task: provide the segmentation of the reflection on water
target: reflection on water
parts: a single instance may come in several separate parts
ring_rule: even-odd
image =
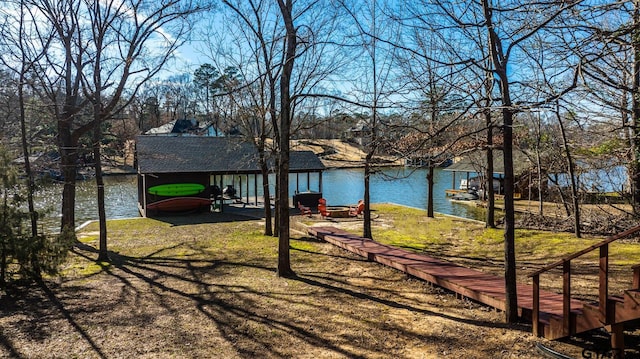
[[[385,168],[371,178],[371,203],[389,202],[423,209],[427,208],[427,196],[426,169]],[[364,196],[363,182],[364,174],[363,169],[335,169],[325,171],[322,178],[323,196],[330,205],[343,205],[354,204]],[[105,182],[106,215],[108,219],[139,217],[137,206],[137,184],[135,175],[125,176],[108,176],[104,178]],[[434,207],[436,212],[483,220],[485,210],[469,205],[451,202],[445,196],[445,190],[452,187],[452,174],[439,168],[435,170]],[[51,184],[41,189],[36,195],[37,209],[51,209],[50,213],[42,223],[48,231],[59,231],[62,184]],[[98,219],[95,181],[89,180],[76,183],[76,223],[80,224],[88,220]],[[313,173],[308,177],[304,174],[299,176],[292,175],[290,179],[290,193],[293,194],[296,189],[302,191],[318,189],[319,176]],[[238,187],[240,178],[225,177],[224,184],[234,183]],[[253,177],[249,178],[249,196],[253,197]],[[246,196],[246,179],[243,179],[243,196]],[[263,194],[260,187],[257,195]]]
[[[139,213],[137,209],[137,187],[136,176],[132,175],[104,177],[105,187],[105,207],[107,219],[138,217]],[[36,209],[48,211],[42,223],[47,231],[59,232],[63,183],[54,183],[42,187],[35,195]],[[95,179],[76,182],[76,204],[75,208],[76,224],[80,225],[86,221],[98,219],[97,199]]]

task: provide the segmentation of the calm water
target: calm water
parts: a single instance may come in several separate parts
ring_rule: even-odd
[[[426,176],[427,170],[398,168],[396,169],[386,169],[381,173],[374,175],[371,180],[371,203],[390,202],[423,209],[427,209],[427,197],[428,193]],[[327,200],[329,204],[353,204],[363,197],[364,193],[363,182],[364,175],[362,169],[341,169],[326,171],[323,175],[323,195]],[[445,190],[452,188],[452,173],[438,168],[435,172],[434,189],[434,208],[436,212],[476,219],[483,219],[484,211],[473,206],[452,202],[445,197]]]
[[[371,182],[371,203],[390,202],[418,208],[427,209],[427,195],[426,170],[413,170],[402,168],[392,168],[373,175]],[[323,195],[329,205],[346,205],[355,203],[364,196],[362,169],[336,169],[324,171],[322,179]],[[137,183],[135,175],[105,177],[106,212],[108,219],[139,217],[137,207]],[[445,196],[445,190],[452,187],[452,172],[435,169],[434,203],[436,212],[476,219],[483,219],[484,211],[473,206],[451,202]],[[37,192],[36,199],[38,208],[51,210],[43,224],[49,230],[56,230],[59,225],[62,184],[52,184]],[[93,180],[77,182],[76,221],[78,225],[88,220],[98,219],[95,185]],[[319,175],[313,173],[308,178],[306,174],[294,175],[290,179],[290,194],[295,191],[318,190]],[[247,181],[246,176],[225,176],[223,184],[233,184],[238,189],[242,180],[242,195],[246,197]],[[249,191],[250,201],[254,200],[253,177],[249,177]],[[260,187],[257,195],[262,196]]]
[[[110,176],[104,177],[105,185],[105,208],[108,219],[127,218],[140,216],[137,210],[137,185],[136,176],[127,175],[125,176]],[[35,200],[37,209],[48,211],[42,224],[50,231],[58,231],[61,214],[61,201],[63,184],[55,183],[46,186],[36,193]],[[90,220],[98,220],[98,215],[95,180],[89,180],[76,182],[76,226]]]

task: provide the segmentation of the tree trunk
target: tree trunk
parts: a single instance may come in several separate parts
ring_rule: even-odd
[[[38,259],[37,240],[39,242],[37,222],[37,214],[35,210],[33,197],[35,190],[35,182],[31,167],[29,155],[30,153],[27,140],[28,136],[26,128],[26,120],[24,94],[25,72],[26,72],[24,58],[20,74],[20,81],[18,85],[18,96],[20,117],[21,137],[21,142],[24,161],[24,168],[27,180],[27,200],[31,229],[31,236],[29,240],[32,242],[30,254],[30,260],[32,273],[37,279],[41,278],[40,264]],[[19,25],[22,26],[22,20]]]
[[[580,211],[578,193],[575,171],[575,165],[573,160],[571,154],[562,118],[559,112],[559,104],[556,102],[556,115],[561,132],[562,141],[568,168],[570,181],[572,198],[574,221],[574,233],[577,238],[581,238],[580,217]]]
[[[290,244],[289,199],[288,183],[289,181],[290,129],[292,116],[291,111],[291,107],[290,85],[294,62],[296,54],[297,36],[293,21],[292,6],[293,8],[292,0],[278,0],[286,30],[286,45],[285,62],[282,68],[281,80],[280,141],[279,146],[278,187],[278,232],[279,243],[278,250],[278,276],[290,276],[294,274],[290,265]]]
[[[513,136],[512,134],[513,114],[510,108],[511,104],[509,98],[507,88],[505,98],[508,103],[504,104],[506,110],[503,110],[504,122],[504,147],[503,151],[504,155],[504,183],[505,229],[504,228],[505,268],[506,302],[505,309],[506,321],[513,324],[517,319],[517,298],[516,275],[515,238],[514,191],[514,173],[512,151]]]
[[[434,184],[434,166],[432,161],[430,159],[428,166],[427,178],[428,190],[427,216],[430,218],[434,218],[434,200],[433,196]]]
[[[20,82],[18,88],[21,134],[21,138],[22,150],[24,158],[24,168],[27,179],[27,198],[31,229],[31,235],[34,239],[38,235],[37,222],[37,215],[34,204],[33,195],[35,191],[35,182],[30,162],[30,153],[27,140],[28,136],[26,128],[26,120],[24,94],[25,70],[23,68],[20,74]]]
[[[504,241],[505,269],[505,318],[508,323],[514,323],[517,319],[517,298],[516,275],[515,240],[514,190],[514,173],[512,152],[513,148],[513,117],[514,113],[510,96],[509,82],[507,73],[508,59],[501,53],[502,45],[494,27],[492,9],[489,0],[481,0],[485,19],[485,25],[488,31],[490,52],[495,72],[499,76],[499,81],[502,105],[503,127],[504,179],[504,202],[505,218]]]
[[[542,163],[540,153],[538,148],[536,155],[537,176],[538,178],[538,193],[539,211],[539,215],[542,216],[544,215],[543,197],[542,172]]]
[[[278,267],[277,272],[279,277],[286,277],[293,274],[290,264],[290,233],[289,208],[288,194],[289,146],[281,147],[280,154],[278,184],[278,235]]]
[[[280,192],[279,190],[280,186],[279,179],[280,175],[279,170],[279,155],[276,155],[276,159],[275,161],[276,165],[275,188],[275,192],[274,209],[275,207],[274,214],[274,224],[275,226],[273,236],[279,237],[280,228],[280,224],[279,220],[280,216]]]
[[[77,142],[73,137],[67,121],[58,121],[58,147],[60,154],[60,171],[63,177],[64,183],[62,197],[62,204],[61,233],[74,233],[75,227],[75,199],[76,189],[77,161],[78,157]]]
[[[8,195],[6,185],[4,182],[0,182],[1,187],[0,188],[1,191],[2,207],[0,211],[0,228],[4,233],[0,233],[0,289],[6,289],[6,277],[7,259],[8,255],[7,250],[8,233],[4,230],[7,226],[6,222],[8,219],[8,200],[10,196]]]
[[[487,198],[487,209],[485,226],[488,228],[496,228],[495,221],[495,195],[493,185],[493,176],[494,168],[493,163],[494,159],[493,152],[493,120],[491,112],[491,107],[493,104],[492,94],[494,86],[494,78],[493,73],[487,71],[487,78],[485,84],[486,97],[485,101],[485,123],[487,130],[487,148],[486,152],[487,166],[486,170],[487,184],[486,192]]]
[[[364,173],[364,201],[365,205],[364,210],[363,237],[366,238],[373,239],[372,232],[372,224],[370,206],[370,181],[372,172],[371,169],[371,162],[376,151],[377,141],[377,128],[378,82],[376,50],[376,35],[372,37],[371,55],[373,78],[373,87],[372,116],[370,124],[370,136],[369,149],[366,155]],[[375,35],[377,31],[375,9],[375,2],[372,9],[372,32]]]
[[[263,175],[263,189],[265,208],[265,235],[278,235],[277,233],[278,229],[272,230],[273,227],[271,215],[271,201],[270,196],[269,181],[268,177],[269,171],[265,157],[265,144],[267,136],[267,132],[266,119],[263,117],[261,133],[261,143],[262,149],[261,153],[263,157],[263,163],[261,163]],[[276,78],[275,80],[269,71],[269,112],[271,121],[273,125],[274,136],[276,145],[280,143],[279,127],[276,120],[278,117],[276,109]],[[278,224],[278,207],[276,203],[275,217],[274,220]],[[262,49],[265,51],[265,59],[269,58],[266,53],[266,49]],[[278,193],[277,182],[277,178],[275,191]],[[277,163],[276,164],[276,168],[278,168]]]
[[[372,227],[370,211],[370,180],[372,172],[371,169],[370,159],[372,156],[372,151],[368,154],[367,154],[364,166],[364,198],[363,198],[365,206],[364,210],[363,233],[364,238],[372,239]]]
[[[96,128],[94,129],[93,140],[93,151],[95,175],[97,191],[97,197],[99,220],[99,228],[100,232],[99,237],[99,253],[97,261],[100,262],[110,262],[107,246],[107,231],[105,205],[105,194],[101,162],[101,147],[100,149],[102,133],[100,126],[101,121],[96,121]]]
[[[6,271],[7,263],[6,258],[7,260],[6,242],[5,244],[6,239],[1,237],[0,238],[0,289],[5,289],[6,287]]]
[[[640,9],[638,3],[634,1],[633,25],[634,24],[631,40],[632,42],[634,61],[633,66],[632,97],[632,137],[631,135],[632,156],[630,165],[631,200],[634,214],[640,214],[640,30],[638,26],[640,23]]]
[[[270,196],[269,175],[269,170],[266,161],[265,157],[264,148],[260,150],[260,157],[259,162],[261,170],[264,202],[265,223],[264,232],[264,236],[273,236],[272,223],[272,216]]]
[[[496,228],[495,221],[495,195],[493,185],[493,176],[494,168],[493,164],[494,158],[492,145],[493,147],[493,129],[490,115],[487,115],[487,148],[486,152],[487,166],[486,171],[487,183],[485,191],[487,196],[487,209],[485,226],[488,228]]]

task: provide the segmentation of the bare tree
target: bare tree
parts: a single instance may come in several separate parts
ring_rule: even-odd
[[[156,75],[166,64],[175,51],[181,45],[190,29],[189,16],[200,10],[196,4],[189,1],[149,2],[131,0],[110,2],[86,1],[86,10],[91,26],[91,46],[85,49],[86,58],[82,60],[86,65],[81,81],[84,95],[90,102],[92,106],[93,144],[99,212],[100,232],[99,261],[108,261],[106,217],[104,207],[104,187],[101,164],[101,125],[125,108],[142,86]],[[123,94],[128,90],[130,96],[123,102]]]
[[[216,62],[218,67],[226,66],[235,68],[241,80],[235,85],[224,90],[217,95],[231,101],[235,110],[233,120],[243,127],[245,137],[255,145],[260,155],[259,160],[262,172],[266,214],[265,233],[271,234],[271,213],[269,203],[268,163],[269,151],[275,151],[276,184],[275,231],[279,238],[279,273],[286,276],[292,274],[288,258],[289,204],[288,194],[289,142],[293,133],[306,126],[305,119],[314,116],[296,116],[296,111],[302,108],[301,112],[306,114],[312,101],[325,95],[316,91],[331,72],[328,68],[334,68],[336,61],[325,56],[326,45],[332,42],[328,37],[335,22],[325,20],[330,17],[330,8],[318,1],[293,3],[284,1],[278,2],[276,8],[268,1],[253,0],[247,1],[223,1],[229,11],[212,21],[222,21],[228,24],[223,35],[218,33],[208,37],[223,41],[214,41],[207,47],[212,61]],[[270,149],[268,140],[272,135],[274,144]]]
[[[450,39],[423,21],[402,24],[408,30],[398,54],[398,63],[402,74],[399,79],[403,84],[403,89],[409,99],[404,106],[413,114],[411,120],[404,124],[389,124],[388,127],[399,127],[401,131],[408,132],[397,147],[402,150],[402,157],[420,156],[422,161],[426,161],[428,190],[427,217],[434,217],[434,200],[433,193],[435,168],[454,156],[461,140],[477,130],[473,128],[462,128],[457,124],[467,116],[473,104],[473,94],[476,87],[465,78],[455,64],[455,50],[451,45]],[[419,9],[410,7],[411,20],[419,17]]]
[[[523,13],[519,10],[526,10],[529,5],[524,3],[512,5],[508,13],[494,6],[492,0],[482,0],[482,6],[489,45],[489,52],[494,72],[498,78],[503,125],[503,146],[505,178],[504,182],[505,198],[505,269],[506,303],[505,313],[507,322],[515,322],[517,318],[517,305],[515,249],[514,185],[513,148],[513,121],[517,108],[512,101],[512,85],[508,69],[512,55],[517,48],[563,13],[577,4],[578,2],[543,4],[536,10],[535,21],[532,17],[522,28],[511,29],[507,28],[508,20],[503,17],[497,17],[496,11],[500,12],[501,16],[505,16],[510,13],[518,16],[512,19],[521,22]]]
[[[544,29],[567,10],[575,6],[578,2],[558,3],[537,3],[533,6],[525,2],[514,1],[506,5],[495,4],[490,0],[483,0],[467,4],[463,7],[442,1],[432,1],[433,10],[437,15],[439,24],[449,31],[458,31],[461,38],[482,39],[482,44],[462,54],[467,58],[461,58],[458,63],[465,66],[470,63],[478,66],[482,75],[480,83],[493,77],[486,77],[486,71],[494,73],[498,94],[489,98],[498,100],[494,107],[498,108],[502,118],[502,136],[504,160],[505,226],[505,254],[506,318],[507,322],[514,322],[517,316],[516,276],[515,259],[514,173],[513,154],[513,128],[515,115],[519,112],[521,104],[514,102],[514,95],[512,91],[516,90],[518,95],[524,93],[522,87],[526,63],[520,60],[517,66],[521,66],[518,77],[514,79],[514,73],[511,69],[513,57],[521,55],[523,59],[528,55],[526,49],[531,37]]]
[[[358,87],[357,102],[361,104],[367,103],[366,107],[370,112],[368,118],[362,118],[363,129],[366,134],[365,140],[362,144],[366,153],[364,163],[364,213],[363,238],[372,238],[372,225],[370,201],[371,195],[370,181],[375,172],[373,160],[379,149],[382,140],[380,134],[381,129],[380,112],[383,102],[388,94],[389,83],[392,79],[392,71],[395,47],[389,44],[396,42],[397,38],[389,39],[388,36],[398,35],[393,33],[391,23],[381,24],[382,12],[377,0],[370,3],[357,2],[353,3],[341,2],[341,6],[347,11],[356,31],[348,36],[352,40],[348,48],[362,48],[364,56],[354,60],[359,66],[358,74],[362,74]]]
[[[160,110],[160,99],[159,99],[161,87],[155,84],[147,83],[147,85],[142,87],[135,96],[132,96],[132,101],[129,106],[136,123],[138,130],[142,133],[144,133],[152,128],[160,126],[161,115]]]
[[[83,21],[81,17],[82,2],[39,0],[25,0],[24,5],[34,8],[30,21],[37,22],[41,25],[36,28],[36,35],[31,37],[34,48],[46,49],[44,58],[33,65],[38,67],[34,72],[38,77],[42,87],[37,89],[48,106],[57,124],[57,143],[60,156],[60,170],[64,180],[62,203],[61,231],[74,237],[75,215],[76,164],[79,156],[79,138],[93,128],[93,123],[84,121],[80,115],[88,100],[82,98],[81,80],[86,64],[83,60],[86,55],[86,43],[81,29]]]
[[[582,68],[581,74],[584,81],[584,91],[589,95],[585,101],[591,104],[588,110],[593,113],[592,126],[599,122],[607,122],[611,134],[623,139],[627,143],[617,150],[624,150],[629,178],[632,209],[635,215],[640,214],[640,4],[636,1],[605,1],[596,5],[586,4],[579,8],[575,16],[566,18],[566,26],[576,29],[570,37],[564,37],[566,43],[562,48],[581,59]]]
[[[278,131],[279,135],[278,142],[277,196],[276,205],[278,213],[278,262],[277,271],[279,276],[289,276],[293,274],[290,263],[289,243],[290,238],[289,205],[288,199],[289,195],[288,186],[289,182],[290,154],[290,141],[292,113],[291,91],[290,87],[297,46],[297,29],[294,23],[293,0],[277,0],[286,29],[284,59],[280,81],[280,114],[278,124]]]
[[[164,106],[165,111],[164,116],[163,123],[179,119],[184,119],[196,114],[196,102],[194,99],[194,92],[193,84],[190,73],[177,73],[161,81],[161,92],[163,99],[161,100]]]
[[[560,108],[559,101],[556,101],[555,108],[552,110],[559,126],[562,142],[562,147],[567,164],[568,174],[571,192],[573,208],[574,226],[574,232],[577,238],[581,238],[581,231],[580,210],[578,194],[578,186],[576,176],[575,162],[573,158],[571,149],[570,148],[564,121]]]
[[[239,109],[238,113],[244,136],[256,147],[259,155],[258,160],[261,172],[265,215],[264,235],[273,235],[273,215],[271,209],[271,198],[269,178],[270,169],[268,163],[273,146],[269,146],[268,140],[275,134],[277,144],[279,135],[272,130],[278,126],[275,122],[279,115],[277,106],[279,79],[283,64],[284,52],[281,44],[285,31],[281,23],[280,8],[269,2],[252,0],[247,2],[224,1],[225,5],[231,10],[230,19],[227,23],[224,36],[220,34],[213,34],[210,38],[222,40],[208,45],[212,58],[218,53],[221,61],[236,68],[243,79],[243,85],[234,91],[224,91],[226,97],[230,97]]]

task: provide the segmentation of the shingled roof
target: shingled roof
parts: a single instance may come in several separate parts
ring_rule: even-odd
[[[260,173],[257,149],[251,144],[243,141],[239,138],[225,137],[192,136],[186,137],[146,136],[138,136],[136,140],[136,150],[139,173],[209,173],[216,174],[239,173]],[[290,172],[319,172],[325,169],[319,158],[311,151],[292,151],[290,155]]]
[[[486,152],[479,150],[467,153],[458,161],[443,170],[445,171],[468,172],[481,172],[486,170],[487,166]],[[514,168],[515,174],[523,173],[531,167],[531,163],[526,158],[523,153],[517,151],[513,151]],[[504,174],[504,165],[503,150],[493,150],[493,170],[495,174]]]

